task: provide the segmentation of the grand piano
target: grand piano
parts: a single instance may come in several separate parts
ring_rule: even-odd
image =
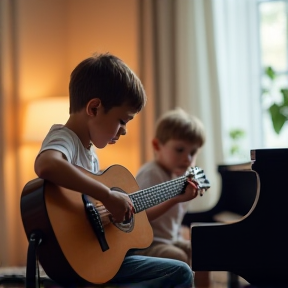
[[[196,224],[191,226],[192,260],[192,269],[195,271],[228,271],[240,276],[249,282],[251,285],[259,287],[288,287],[288,168],[288,149],[258,149],[256,150],[251,150],[251,160],[252,164],[251,169],[243,173],[242,184],[246,182],[255,186],[256,192],[256,196],[253,204],[249,212],[239,220],[225,224],[215,223]]]

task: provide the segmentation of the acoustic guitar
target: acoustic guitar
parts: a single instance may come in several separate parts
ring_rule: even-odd
[[[41,243],[38,248],[37,253],[40,263],[49,277],[56,282],[63,285],[75,284],[75,283],[87,285],[104,283],[112,279],[119,269],[127,252],[132,249],[142,249],[148,247],[153,239],[153,233],[146,214],[145,209],[154,206],[180,194],[185,190],[188,178],[198,185],[198,190],[201,194],[209,188],[210,184],[202,169],[195,167],[189,169],[184,176],[157,185],[140,191],[139,186],[131,173],[121,165],[113,165],[100,174],[92,174],[77,166],[82,172],[112,189],[125,193],[130,197],[135,209],[135,213],[132,218],[121,223],[114,223],[110,214],[101,202],[85,195],[85,190],[80,193],[57,186],[50,182],[39,178],[32,180],[25,185],[21,195],[21,215],[25,231],[28,239],[33,232],[41,236]]]

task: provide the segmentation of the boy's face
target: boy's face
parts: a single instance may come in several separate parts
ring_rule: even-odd
[[[102,106],[98,107],[96,115],[90,120],[88,125],[89,129],[90,139],[94,145],[98,148],[104,148],[108,144],[115,144],[118,139],[119,139],[121,135],[126,135],[126,124],[131,120],[132,120],[137,112],[132,109],[126,105],[121,105],[123,106],[115,107],[111,108],[107,113]]]
[[[173,139],[168,140],[165,144],[160,143],[158,139],[154,139],[153,145],[154,145],[155,154],[157,163],[161,165],[167,172],[172,173],[178,176],[182,176],[186,171],[189,167],[196,165],[196,159],[199,146],[198,144],[192,143],[188,141]]]

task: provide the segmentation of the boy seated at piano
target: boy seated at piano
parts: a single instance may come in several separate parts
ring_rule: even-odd
[[[152,141],[152,145],[154,153],[154,160],[146,163],[141,167],[136,176],[137,184],[143,189],[168,181],[176,177],[183,176],[189,167],[195,166],[198,153],[205,142],[205,133],[203,124],[198,118],[186,113],[182,108],[176,108],[165,113],[157,120],[155,136]],[[181,232],[181,224],[188,207],[188,201],[180,203],[179,198],[175,197],[156,206],[150,208],[146,210],[147,215],[154,232],[154,239],[152,245],[146,249],[135,252],[141,255],[165,258],[177,259],[191,265],[191,244],[189,239],[183,239]],[[209,280],[209,276],[208,272],[197,272],[195,276],[195,280],[197,287],[201,287],[197,283],[197,277],[202,279],[207,284]]]

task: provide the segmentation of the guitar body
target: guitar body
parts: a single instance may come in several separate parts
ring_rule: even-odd
[[[77,192],[60,187],[42,179],[38,178],[27,183],[23,190],[21,197],[21,214],[24,227],[28,240],[32,232],[39,231],[43,236],[43,240],[38,249],[39,260],[43,268],[49,277],[60,284],[67,285],[76,283],[81,285],[98,284],[104,283],[112,279],[118,271],[128,250],[135,248],[142,249],[148,247],[151,243],[153,239],[153,232],[146,215],[145,210],[134,215],[134,224],[133,229],[129,232],[125,232],[117,227],[111,222],[104,226],[105,234],[109,249],[103,252],[100,246],[97,238],[86,215],[82,199],[82,194]],[[97,175],[88,172],[81,168],[79,168],[82,172],[111,188],[117,188],[122,190],[129,194],[139,190],[139,186],[131,173],[125,168],[119,165],[115,165],[110,167],[101,174]],[[85,190],[81,192],[85,195]],[[100,203],[95,202],[95,206]]]

